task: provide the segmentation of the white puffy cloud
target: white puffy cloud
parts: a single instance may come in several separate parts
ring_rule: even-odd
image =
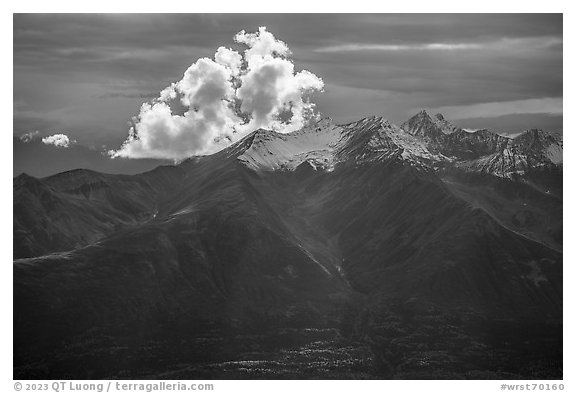
[[[283,59],[272,58],[266,61],[260,62],[252,68],[252,72],[243,76],[241,86],[237,91],[237,95],[241,102],[241,111],[252,114],[252,119],[248,126],[249,130],[260,128],[269,128],[281,132],[290,132],[302,127],[306,119],[307,113],[313,109],[313,104],[303,100],[302,91],[321,90],[323,86],[323,82],[313,74],[305,70],[295,74],[293,64]],[[291,112],[291,121],[284,125],[278,115],[286,111]]]
[[[240,72],[242,64],[242,56],[237,52],[233,50],[223,47],[219,47],[215,55],[215,61],[219,64],[229,68],[233,76],[237,76]]]
[[[302,127],[313,114],[314,104],[309,101],[309,93],[322,90],[324,85],[320,78],[305,70],[295,73],[294,64],[287,57],[291,52],[285,43],[277,39],[263,26],[255,33],[238,32],[234,41],[247,47],[243,53],[224,47],[218,48],[213,59],[201,58],[191,65],[180,80],[165,88],[153,102],[143,104],[138,115],[134,120],[127,139],[118,150],[109,152],[112,157],[181,159],[194,155],[210,154],[223,148],[258,128],[264,128],[282,132],[290,132]],[[177,106],[184,110],[177,111]]]
[[[276,39],[271,33],[266,30],[266,27],[260,27],[258,33],[247,33],[243,30],[235,36],[235,41],[244,44],[249,47],[245,51],[245,59],[248,63],[248,67],[253,67],[257,63],[276,57],[285,57],[289,55],[290,51],[287,45],[282,41]]]
[[[63,134],[56,134],[42,138],[42,142],[45,144],[50,144],[55,146],[58,147],[68,148],[73,141],[71,141],[67,135]]]

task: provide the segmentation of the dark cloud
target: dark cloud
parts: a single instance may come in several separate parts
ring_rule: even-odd
[[[562,36],[562,16],[558,14],[341,14],[166,14],[100,15],[96,14],[14,14],[15,51],[36,48],[52,49],[73,48],[116,48],[120,47],[139,48],[159,48],[167,45],[204,47],[209,49],[222,44],[234,44],[230,36],[240,30],[260,25],[266,25],[294,47],[309,47],[346,42],[383,43],[436,42],[450,40],[465,40],[480,41],[503,37],[516,38],[523,37]]]
[[[60,126],[80,141],[101,143],[105,138],[119,140],[126,136],[129,121],[149,95],[180,79],[189,65],[201,57],[213,55],[215,48],[223,46],[239,49],[232,38],[239,30],[255,31],[258,26],[264,26],[292,49],[296,70],[306,69],[323,78],[326,92],[317,97],[319,110],[339,121],[353,120],[364,115],[381,114],[395,121],[403,121],[415,108],[463,105],[562,96],[562,39],[563,23],[561,14],[300,14],[209,14],[130,15],[66,14],[14,14],[14,98],[21,110],[15,117],[15,134],[43,128],[32,117]],[[346,51],[318,52],[320,48],[349,45],[391,45],[407,47],[421,47],[431,44],[457,44],[476,45],[467,50]],[[513,43],[507,47],[497,47],[503,39]],[[547,40],[555,40],[556,44],[542,45]]]
[[[307,59],[304,64],[315,72],[319,72],[329,84],[406,93],[435,93],[436,99],[443,102],[436,105],[446,105],[450,102],[470,103],[556,96],[562,96],[562,61],[561,48],[556,47],[516,50],[504,47],[498,50],[485,50],[477,49],[450,51],[412,51],[319,53]]]

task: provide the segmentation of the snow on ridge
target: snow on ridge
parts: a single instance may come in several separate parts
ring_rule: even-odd
[[[271,170],[284,169],[294,169],[312,155],[315,160],[329,163],[333,161],[332,152],[340,137],[340,127],[335,125],[328,119],[323,119],[291,133],[285,134],[275,134],[263,133],[261,137],[257,136],[251,146],[237,158],[242,162],[254,169],[267,169]]]
[[[451,125],[454,132],[476,134],[478,138],[460,140],[460,133],[450,137],[446,134],[434,140],[420,134],[413,134],[407,129],[396,125],[381,116],[372,116],[342,125],[336,125],[329,119],[322,119],[292,133],[280,134],[272,131],[262,130],[257,131],[249,145],[242,149],[237,159],[245,165],[255,170],[295,170],[301,163],[308,162],[314,170],[332,171],[337,163],[347,161],[357,165],[365,163],[391,159],[404,161],[417,168],[429,168],[436,169],[449,162],[466,171],[490,173],[496,176],[507,177],[513,173],[522,174],[530,167],[536,167],[544,165],[562,165],[562,139],[544,132],[523,133],[524,139],[505,137],[486,129],[473,130],[458,128]],[[483,143],[493,144],[495,137],[503,138],[492,151],[483,156],[469,158],[448,154],[442,149],[443,143],[447,144],[447,150],[466,148],[465,143],[480,143],[479,152],[484,147]],[[426,112],[420,112],[422,122],[410,123],[414,127],[435,127],[437,122],[447,122],[439,113],[432,119]],[[464,143],[463,148],[457,143]]]

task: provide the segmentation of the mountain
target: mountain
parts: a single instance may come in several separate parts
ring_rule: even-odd
[[[559,141],[541,132],[504,141],[488,131],[471,134],[451,126],[441,115],[430,120],[421,112],[403,129],[378,116],[339,126],[326,118],[288,135],[260,129],[216,154],[191,158],[175,166],[166,166],[135,176],[105,175],[90,171],[70,171],[39,180],[25,175],[14,179],[14,372],[15,378],[153,378],[158,379],[237,378],[473,378],[562,378],[562,166],[557,164]],[[491,167],[477,168],[472,164],[508,149],[534,158],[511,177]]]
[[[246,140],[250,145],[238,159],[250,168],[266,170],[284,169],[289,170],[294,169],[304,162],[308,162],[313,168],[331,171],[338,165],[347,162],[354,162],[358,164],[385,160],[394,158],[412,163],[417,166],[425,166],[444,159],[444,157],[431,153],[424,143],[381,117],[374,116],[352,123],[340,126],[334,125],[328,118],[313,124],[299,131],[288,134],[281,134],[270,131],[259,130]]]
[[[38,256],[57,251],[66,251],[92,243],[113,233],[123,227],[135,224],[153,217],[155,209],[155,201],[162,195],[174,188],[173,182],[178,180],[180,174],[176,171],[171,172],[171,178],[165,179],[157,175],[166,169],[159,166],[156,170],[140,175],[132,176],[118,175],[114,176],[86,170],[77,170],[66,172],[40,180],[25,174],[20,175],[14,179],[14,213],[13,222],[14,244],[14,254],[20,257]]]
[[[514,138],[510,138],[496,134],[486,129],[482,129],[471,132],[459,128],[451,124],[440,114],[431,117],[426,111],[421,111],[400,126],[408,133],[417,137],[425,142],[429,150],[437,152],[447,157],[463,170],[485,173],[502,177],[509,177],[544,167],[556,169],[562,163],[563,142],[561,137],[538,129],[528,130]]]
[[[62,172],[81,168],[96,171],[113,174],[136,174],[153,169],[158,166],[171,164],[166,160],[146,159],[134,160],[119,158],[111,159],[102,151],[75,143],[65,147],[59,147],[42,143],[40,139],[27,137],[13,137],[13,176],[17,176],[23,173],[39,178],[50,176]]]
[[[430,141],[434,141],[441,138],[445,135],[449,135],[453,133],[461,130],[444,119],[443,115],[437,113],[433,118],[428,114],[426,110],[423,110],[402,124],[400,127],[410,134]]]

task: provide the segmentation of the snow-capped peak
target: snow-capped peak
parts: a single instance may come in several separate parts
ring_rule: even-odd
[[[443,115],[439,113],[437,113],[432,120],[433,120],[437,127],[445,134],[451,134],[460,130],[462,129],[454,125],[445,119]]]
[[[406,161],[416,166],[427,166],[429,163],[446,160],[444,156],[430,152],[425,142],[408,133],[381,116],[372,116],[344,125],[336,125],[329,119],[322,119],[292,133],[282,134],[264,130],[258,130],[250,136],[251,140],[244,144],[245,148],[237,159],[248,167],[258,170],[293,170],[306,161],[315,169],[332,170],[338,162],[350,162],[358,164],[388,159],[397,159]]]
[[[336,126],[328,117],[312,123],[299,130],[288,134],[283,134],[262,130],[258,131],[251,144],[242,154],[238,156],[238,160],[253,169],[273,170],[282,169],[294,169],[303,162],[310,160],[314,161],[316,166],[330,167],[333,160],[333,151],[340,137],[340,127]]]
[[[422,110],[402,124],[400,127],[412,135],[431,140],[435,140],[442,137],[442,135],[448,135],[460,130],[460,128],[455,126],[446,120],[442,114],[438,113],[432,117],[428,114],[426,110]]]
[[[424,109],[399,127],[380,116],[373,116],[343,125],[335,125],[329,117],[314,121],[301,129],[288,134],[265,130],[256,131],[228,149],[228,156],[237,158],[241,163],[255,170],[294,170],[304,163],[314,170],[332,171],[338,164],[358,165],[387,160],[398,160],[416,167],[438,169],[450,164],[467,171],[490,173],[497,176],[507,177],[514,173],[524,173],[533,167],[558,166],[562,163],[562,138],[540,130],[529,130],[513,139],[499,135],[486,129],[479,129],[471,132],[450,124],[441,113],[431,117]]]

